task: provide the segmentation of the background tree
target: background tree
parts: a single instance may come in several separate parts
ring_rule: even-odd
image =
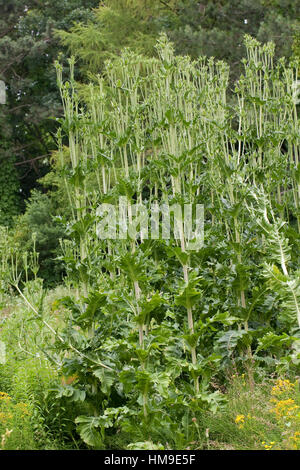
[[[299,0],[221,0],[217,1],[207,0],[198,1],[194,0],[180,0],[177,9],[177,23],[175,28],[169,32],[169,36],[175,44],[177,52],[181,54],[188,54],[195,58],[200,55],[212,56],[227,61],[230,65],[234,78],[240,70],[240,62],[245,53],[245,48],[243,42],[243,36],[248,33],[264,43],[271,40],[276,44],[276,57],[282,56],[289,57],[291,53],[291,46],[296,28],[299,23],[300,5]]]
[[[177,13],[178,0],[122,0],[107,0],[100,3],[99,7],[95,9],[93,18],[87,23],[79,22],[68,31],[64,30],[57,31],[57,35],[61,40],[62,44],[68,47],[69,51],[82,60],[82,64],[87,72],[86,66],[88,65],[88,71],[97,72],[102,68],[105,60],[121,52],[124,47],[129,47],[138,52],[148,55],[154,55],[156,41],[159,34],[163,29],[172,30]]]
[[[158,32],[165,31],[175,46],[176,53],[189,55],[195,58],[201,55],[211,56],[227,61],[230,65],[234,79],[241,70],[240,62],[245,52],[243,41],[244,34],[249,34],[264,42],[272,40],[276,45],[276,55],[290,57],[294,33],[299,25],[300,4],[299,0],[202,0],[174,0],[170,1],[152,0],[125,0],[121,2],[116,0],[107,0],[100,3],[99,8],[95,10],[93,19],[87,23],[78,23],[68,31],[60,31],[58,34],[65,46],[83,62],[86,71],[99,72],[105,59],[120,53],[121,49],[126,46],[148,55],[155,54],[154,45]]]
[[[1,184],[0,203],[6,211],[6,216],[13,215],[21,204],[29,195],[37,180],[49,170],[48,158],[56,147],[55,134],[57,122],[52,118],[60,115],[61,107],[53,62],[62,48],[53,34],[54,28],[69,29],[75,21],[88,21],[92,16],[91,8],[98,4],[98,0],[64,0],[59,2],[55,0],[42,1],[38,0],[29,0],[25,2],[18,0],[5,1],[0,0],[1,17],[0,22],[0,79],[5,81],[7,88],[7,104],[0,107],[0,169],[4,178],[9,175],[9,184],[10,190],[5,189],[5,197]],[[7,204],[7,196],[11,202],[8,206],[15,209],[10,213]],[[0,216],[0,224],[4,221]]]

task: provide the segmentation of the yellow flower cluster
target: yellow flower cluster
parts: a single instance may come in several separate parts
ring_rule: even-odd
[[[11,401],[11,397],[5,392],[0,392],[0,427],[5,425],[14,419],[14,416],[17,415],[23,418],[30,415],[29,409],[27,404],[23,402],[16,403],[16,404]]]
[[[285,400],[280,400],[272,399],[271,401],[276,403],[275,407],[270,412],[274,412],[277,418],[280,419],[284,417],[288,417],[291,418],[296,410],[299,409],[299,406],[295,404],[295,400],[290,398]]]
[[[11,398],[7,393],[3,392],[0,391],[0,400],[10,400]]]
[[[273,408],[270,411],[275,414],[276,420],[283,431],[282,435],[284,440],[281,444],[286,449],[300,449],[300,403],[299,398],[300,398],[297,382],[293,383],[287,379],[278,379],[271,391],[272,397],[269,401],[273,404]]]
[[[235,423],[237,424],[240,429],[243,428],[245,421],[245,416],[241,414],[239,415],[237,415],[235,419]]]
[[[30,415],[28,408],[28,405],[25,403],[21,402],[17,404],[16,403],[16,408],[18,408],[22,413],[22,417],[24,417],[26,415]]]
[[[298,431],[297,431],[289,438],[291,442],[291,444],[293,449],[296,450],[300,448],[300,432]]]
[[[292,449],[297,450],[299,450],[300,448],[300,431],[296,431],[291,437],[290,435],[290,440],[292,448]]]
[[[9,413],[0,412],[0,423],[2,424],[6,424],[11,418],[12,420],[12,415],[13,414]]]
[[[278,379],[272,389],[271,394],[276,396],[284,393],[287,392],[294,390],[295,387],[295,383],[290,382],[288,379]]]
[[[0,391],[0,450],[5,449],[8,444],[7,440],[10,441],[10,436],[13,431],[13,439],[22,440],[31,426],[31,422],[30,415],[31,417],[30,407],[27,403],[21,402],[16,403],[12,397],[11,397],[5,392]]]
[[[268,443],[264,441],[262,441],[262,445],[264,445],[264,448],[267,450],[271,450],[275,444],[275,441],[272,441]]]

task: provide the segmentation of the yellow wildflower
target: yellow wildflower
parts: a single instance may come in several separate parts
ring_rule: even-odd
[[[289,391],[293,390],[295,386],[295,383],[290,382],[288,379],[278,379],[272,389],[271,394],[274,395],[279,395]]]
[[[11,398],[7,393],[3,392],[0,391],[0,400],[10,400]]]
[[[235,419],[235,423],[238,424],[242,423],[241,422],[243,423],[245,419],[245,416],[243,415],[237,415]]]
[[[237,415],[235,419],[235,423],[237,424],[240,429],[242,429],[245,421],[245,416],[241,414],[242,415]]]

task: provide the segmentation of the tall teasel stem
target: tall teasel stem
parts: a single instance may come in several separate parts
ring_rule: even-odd
[[[70,174],[65,173],[66,186],[73,213],[74,227],[87,223],[89,215],[94,216],[94,206],[102,201],[115,200],[120,195],[125,197],[129,222],[133,222],[132,205],[140,202],[176,204],[182,208],[187,203],[209,202],[207,212],[211,220],[212,232],[224,235],[224,243],[231,254],[228,264],[236,277],[227,287],[233,298],[232,306],[243,318],[238,327],[248,330],[248,321],[251,310],[251,280],[247,270],[252,262],[247,240],[250,221],[245,209],[245,202],[250,188],[262,184],[267,190],[269,198],[283,221],[288,211],[296,216],[300,228],[300,188],[299,151],[297,143],[298,121],[296,105],[292,99],[295,71],[282,62],[277,65],[273,63],[274,50],[272,45],[261,46],[257,41],[247,38],[247,56],[244,74],[237,83],[232,101],[227,102],[229,68],[221,62],[203,58],[193,61],[185,57],[175,57],[171,46],[163,35],[158,42],[158,59],[147,59],[126,50],[117,58],[106,63],[104,74],[86,87],[84,97],[79,100],[73,76],[73,65],[71,61],[71,81],[64,84],[58,70],[69,143],[69,159],[60,140],[61,167],[70,166]],[[126,267],[110,268],[106,273],[101,263],[95,268],[92,262],[92,250],[96,244],[104,263],[109,257],[118,260],[124,253],[130,255],[132,260],[140,255],[145,245],[142,233],[139,239],[118,241],[113,240],[97,241],[92,229],[80,235],[80,246],[76,254],[78,261],[88,267],[95,277],[102,280],[107,278],[110,288],[119,281],[134,299],[132,311],[138,314],[138,345],[141,350],[147,347],[147,327],[141,311],[147,288],[142,277],[129,276]],[[171,241],[181,256],[182,282],[186,288],[192,282],[193,258],[189,256],[188,245],[189,240],[181,218],[177,221],[179,236]],[[188,300],[185,305],[189,337],[197,333],[196,310]],[[194,345],[190,350],[193,369],[197,371],[197,351]],[[199,377],[194,378],[195,392],[199,391]],[[288,159],[283,154],[283,145],[287,145]],[[246,276],[246,282],[239,276],[239,270]],[[261,245],[265,246],[267,242],[262,236]],[[88,278],[86,291],[92,281]],[[144,400],[144,412],[148,406]]]

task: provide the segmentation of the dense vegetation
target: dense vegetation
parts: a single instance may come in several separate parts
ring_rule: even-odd
[[[239,2],[231,15],[232,2],[158,1],[109,1],[94,10],[95,2],[64,2],[59,12],[55,1],[46,2],[46,9],[34,1],[25,12],[20,1],[3,8],[9,20],[0,24],[1,74],[8,84],[8,105],[1,109],[1,163],[5,182],[0,189],[0,423],[0,448],[5,449],[300,449],[300,400],[299,381],[300,347],[300,267],[299,45],[298,2],[272,1]],[[201,245],[193,244],[195,235],[188,230],[178,214],[188,205],[204,207],[204,233]],[[171,238],[163,237],[162,205],[177,207],[170,218]],[[151,238],[141,223],[156,209],[156,236]],[[113,206],[118,208],[121,200],[129,230],[114,220]],[[17,173],[29,161],[37,176]],[[23,51],[18,63],[9,64],[12,51]],[[41,51],[50,38],[47,65]],[[31,108],[14,116],[14,107]],[[105,234],[99,232],[99,221],[105,221]],[[41,145],[50,159],[44,162]],[[261,43],[254,37],[276,41]],[[50,64],[61,49],[57,62]],[[66,61],[67,50],[74,55]]]

